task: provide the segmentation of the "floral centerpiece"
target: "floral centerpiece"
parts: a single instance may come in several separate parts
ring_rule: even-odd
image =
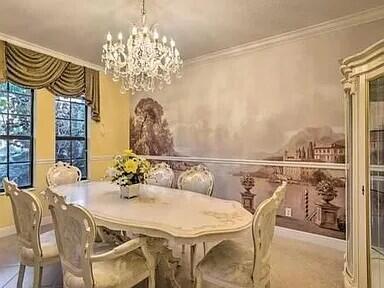
[[[112,181],[120,186],[121,193],[121,197],[130,198],[138,195],[138,184],[143,183],[150,168],[150,162],[144,158],[139,156],[134,153],[130,149],[126,149],[121,155],[117,155],[114,159],[114,164],[112,168],[113,172],[112,177]]]

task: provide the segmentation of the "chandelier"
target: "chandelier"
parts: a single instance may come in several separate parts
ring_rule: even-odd
[[[135,91],[153,91],[157,86],[161,89],[164,83],[170,84],[172,75],[180,76],[183,61],[173,39],[167,40],[166,36],[160,37],[155,25],[148,27],[146,23],[146,19],[145,0],[142,0],[142,21],[141,25],[134,25],[129,36],[125,42],[121,31],[118,35],[118,40],[113,42],[111,33],[107,33],[107,42],[103,45],[102,60],[105,66],[105,72],[112,74],[114,81],[121,80],[121,92],[124,93],[130,90],[134,94]]]

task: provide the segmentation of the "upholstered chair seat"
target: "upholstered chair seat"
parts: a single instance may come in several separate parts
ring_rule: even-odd
[[[173,171],[168,164],[167,164],[163,162],[155,165],[151,168],[147,176],[146,180],[146,184],[159,186],[166,187],[172,187],[172,184],[174,180],[175,176]]]
[[[117,288],[133,287],[137,282],[137,278],[145,279],[149,276],[148,267],[147,267],[145,258],[137,252],[132,252],[116,259],[93,263],[92,268],[93,272],[94,288],[108,288],[112,287]],[[63,277],[63,281],[67,287],[76,288],[87,288],[85,285],[82,277],[77,277],[70,273],[65,273]]]
[[[40,241],[42,254],[43,262],[57,262],[59,253],[57,247],[56,241],[55,234],[54,230],[52,230],[47,232],[40,234]],[[33,265],[35,255],[33,250],[32,248],[22,247],[24,246],[20,247],[20,252],[21,262],[25,263],[27,265]]]
[[[199,272],[207,278],[207,283],[203,282],[204,283],[203,287],[211,287],[208,283],[222,283],[219,287],[242,288],[248,288],[253,287],[252,274],[254,252],[253,251],[253,243],[250,241],[246,241],[246,243],[238,241],[226,240],[211,249],[199,264],[198,268]],[[269,272],[270,266],[266,264],[262,273],[266,277]]]
[[[228,241],[224,241],[212,248],[196,267],[196,288],[266,288],[270,287],[270,272],[271,268],[270,264],[271,246],[273,237],[276,218],[276,212],[285,194],[287,182],[279,186],[271,197],[263,201],[258,207],[255,213],[252,226],[252,241]]]

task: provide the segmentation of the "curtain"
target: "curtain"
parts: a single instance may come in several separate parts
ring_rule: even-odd
[[[0,41],[0,83],[6,81],[6,72],[5,55],[5,43],[2,41]]]
[[[96,121],[100,121],[100,104],[99,79],[97,71],[52,57],[47,55],[23,48],[8,43],[4,43],[2,51],[0,47],[0,67],[5,67],[5,70],[0,68],[0,82],[2,78],[10,81],[25,87],[36,89],[46,88],[52,93],[56,95],[61,95],[71,97],[84,97],[87,103],[91,107],[92,113],[92,119]],[[6,65],[1,65],[2,58]]]

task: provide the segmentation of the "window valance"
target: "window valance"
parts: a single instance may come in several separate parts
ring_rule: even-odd
[[[96,121],[100,121],[100,111],[99,72],[91,69],[58,59],[54,57],[16,46],[6,42],[0,41],[0,81],[9,81],[22,86],[34,89],[46,88],[54,94],[72,97],[85,97],[87,104],[91,107],[92,113],[92,119]]]

